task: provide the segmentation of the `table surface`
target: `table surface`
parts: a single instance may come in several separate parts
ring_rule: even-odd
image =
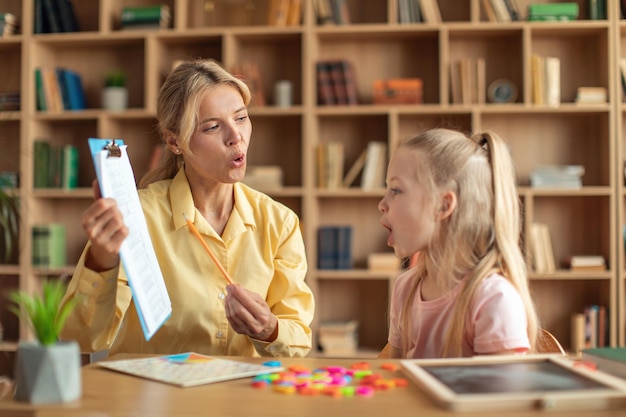
[[[520,411],[467,413],[455,413],[444,409],[433,402],[429,396],[412,383],[406,387],[377,391],[370,397],[335,398],[323,395],[314,396],[292,395],[275,392],[270,388],[252,388],[251,378],[247,378],[187,388],[183,388],[128,375],[103,368],[96,363],[83,367],[83,390],[81,399],[63,404],[40,405],[36,406],[11,400],[0,401],[0,417],[105,417],[172,416],[188,417],[205,416],[261,417],[356,416],[378,416],[409,417],[450,416],[483,417],[487,415],[525,417],[537,416],[552,417],[626,417],[626,402],[619,406],[624,410],[591,411]],[[357,359],[302,358],[282,358],[282,366],[298,365],[313,369],[326,366],[350,366],[363,360]],[[406,377],[400,370],[398,360],[377,359],[367,361],[373,371],[381,374],[383,378]],[[268,359],[254,358],[229,358],[254,363],[263,363]],[[398,365],[398,371],[383,370],[381,366],[390,363]],[[125,359],[130,356],[124,355],[112,359]]]

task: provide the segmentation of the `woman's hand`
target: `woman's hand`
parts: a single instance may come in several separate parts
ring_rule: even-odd
[[[85,266],[93,270],[98,272],[113,268],[119,264],[119,251],[124,240],[128,235],[129,232],[124,223],[122,214],[117,207],[115,200],[108,198],[102,198],[97,181],[94,181],[92,185],[95,199],[94,203],[83,212],[81,219],[82,226],[91,242],[91,245],[87,254],[85,262]]]
[[[278,320],[275,315],[271,312],[265,300],[255,293],[249,291],[237,284],[227,286],[227,295],[225,299],[225,309],[227,318],[230,324],[237,333],[244,334],[255,339],[267,342],[271,342],[276,339],[278,332]]]

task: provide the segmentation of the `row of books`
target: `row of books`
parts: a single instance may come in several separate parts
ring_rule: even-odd
[[[34,159],[33,172],[34,184],[34,188],[57,188],[72,189],[78,187],[79,151],[74,145],[51,145],[48,141],[42,140],[36,140],[33,145]]]
[[[486,66],[484,58],[464,58],[450,64],[451,94],[452,103],[457,104],[471,104],[476,103],[480,104],[485,103],[486,83]]]
[[[268,25],[273,26],[295,26],[300,25],[302,17],[303,0],[270,0],[268,16]]]
[[[73,5],[72,0],[34,0],[35,11],[34,16],[34,33],[39,34],[46,33],[75,32],[79,30],[78,22]]]
[[[532,94],[534,104],[539,105],[546,105],[552,107],[559,107],[561,100],[560,58],[552,56],[541,56],[534,53],[531,57],[531,81],[533,96]]]
[[[36,98],[37,110],[44,111],[58,112],[65,110],[81,110],[86,108],[86,100],[81,77],[78,73],[67,68],[57,67],[37,67],[35,71]]]
[[[19,91],[0,91],[0,111],[16,111],[20,110],[21,95]]]
[[[373,141],[368,142],[367,146],[356,159],[344,176],[344,148],[342,142],[330,141],[319,144],[317,150],[317,186],[322,189],[332,189],[349,188],[361,175],[360,182],[360,188],[366,190],[379,189],[384,187],[385,177],[387,166],[387,145],[385,142]]]
[[[160,5],[138,6],[127,6],[122,9],[120,16],[120,25],[121,29],[138,29],[142,30],[155,29],[162,29],[169,28],[171,24],[171,10],[169,6],[165,4]]]
[[[571,318],[571,345],[573,353],[578,354],[585,349],[591,349],[604,347],[609,345],[609,320],[608,309],[603,305],[587,305],[582,312],[574,313]]]
[[[16,15],[12,13],[6,12],[0,12],[0,37],[8,36],[11,35],[19,33],[19,21]]]
[[[320,226],[318,230],[318,269],[328,270],[329,269],[352,269],[352,227],[339,225],[335,226],[327,225],[329,226]]]
[[[314,0],[315,10],[318,24],[322,25],[327,24],[338,24],[336,25],[348,24],[351,22],[350,13],[347,2],[347,0]]]
[[[521,20],[519,8],[514,0],[482,0],[482,6],[488,21],[493,22],[508,22]]]
[[[356,84],[355,71],[352,63],[347,60],[321,60],[316,63],[316,70],[318,97],[318,103],[322,105],[351,105],[358,104],[358,97]]]
[[[58,267],[63,267],[67,264],[66,255],[66,233],[65,226],[60,223],[50,223],[46,224],[38,224],[32,226],[32,266],[51,268]]]

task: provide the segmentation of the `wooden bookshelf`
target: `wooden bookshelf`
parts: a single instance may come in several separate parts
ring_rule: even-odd
[[[268,26],[269,0],[133,0],[89,0],[73,2],[81,31],[74,33],[33,34],[34,0],[0,0],[0,11],[10,11],[21,17],[21,34],[0,38],[0,90],[21,90],[21,112],[0,112],[0,138],[5,151],[0,159],[0,171],[19,171],[22,206],[20,265],[0,267],[2,289],[18,287],[35,292],[44,276],[70,274],[86,240],[77,218],[91,201],[90,185],[94,175],[85,139],[92,137],[117,137],[125,139],[137,178],[147,171],[153,147],[157,141],[155,111],[158,88],[175,60],[198,56],[217,59],[230,68],[250,62],[258,65],[267,106],[250,106],[254,129],[248,164],[281,166],[285,188],[267,193],[294,209],[302,219],[309,263],[308,282],[316,293],[317,307],[314,330],[320,321],[359,320],[359,344],[364,351],[375,352],[386,343],[388,301],[395,273],[370,273],[365,267],[369,253],[389,251],[377,206],[384,190],[360,190],[358,178],[351,189],[325,190],[316,188],[316,150],[319,142],[343,142],[345,171],[351,166],[371,141],[385,141],[391,151],[403,139],[422,129],[445,125],[469,131],[495,130],[509,142],[517,170],[525,226],[537,222],[549,224],[557,268],[553,274],[534,273],[529,249],[524,239],[533,294],[537,302],[543,328],[549,329],[567,348],[570,343],[570,316],[590,304],[603,304],[609,309],[611,345],[624,345],[626,334],[626,263],[622,228],[626,221],[626,192],[623,163],[626,146],[626,114],[618,68],[619,57],[626,57],[626,21],[620,18],[618,2],[609,2],[607,20],[588,20],[586,0],[579,0],[580,19],[572,22],[489,22],[479,1],[438,0],[443,24],[399,24],[396,0],[368,0],[368,7],[361,7],[361,0],[347,0],[351,24],[317,24],[313,1],[304,1],[302,25]],[[76,190],[33,189],[32,145],[36,138],[76,145],[80,152],[80,187]],[[55,113],[36,112],[33,69],[43,65],[65,65],[81,74],[88,104],[87,110]],[[450,63],[465,59],[485,58],[485,86],[498,79],[509,79],[518,89],[516,101],[505,104],[451,104]],[[315,62],[343,58],[353,63],[359,104],[347,106],[318,106]],[[34,223],[54,220],[66,224],[68,267],[49,272],[31,267],[31,227]],[[353,270],[317,271],[317,227],[337,224],[353,226]],[[549,108],[532,104],[531,54],[558,56],[561,61],[561,105]],[[423,81],[423,105],[372,105],[372,84],[376,79],[420,77]],[[156,31],[120,30],[119,13],[125,5],[168,4],[172,13],[172,28]],[[540,164],[584,164],[583,188],[571,190],[530,188],[529,174]],[[100,99],[105,73],[116,68],[128,73],[129,109],[120,113],[101,110]],[[607,272],[572,273],[559,263],[572,255],[602,255],[608,262]],[[6,310],[4,299],[0,317],[8,347],[30,336]],[[607,87],[610,99],[604,104],[574,104],[576,92],[579,86]],[[293,85],[293,107],[273,107],[274,83],[288,79]],[[516,0],[524,18],[530,0]]]

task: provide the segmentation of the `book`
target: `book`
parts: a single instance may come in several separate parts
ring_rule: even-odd
[[[528,5],[528,20],[533,21],[574,20],[578,19],[579,9],[578,3],[572,2],[558,2],[554,3],[533,3]]]
[[[268,26],[287,26],[288,13],[290,6],[290,0],[270,0],[269,4],[268,15]]]
[[[44,87],[43,80],[43,76],[40,68],[35,68],[34,73],[35,80],[36,108],[39,111],[46,111],[47,109],[46,97]]]
[[[575,255],[571,256],[568,262],[570,270],[573,271],[587,272],[594,271],[606,271],[606,262],[603,256],[595,255]]]
[[[190,387],[237,379],[282,371],[283,367],[249,363],[237,360],[213,357],[191,352],[145,358],[127,359],[98,362],[98,365],[107,369],[132,375],[168,384],[183,387]]]
[[[301,24],[302,18],[302,12],[303,0],[290,0],[287,17],[287,26],[297,26]]]
[[[354,356],[358,348],[358,332],[359,322],[355,320],[349,320],[345,321],[329,321],[320,323],[318,331],[318,337],[320,346],[325,356]]]
[[[37,224],[32,226],[32,262],[33,266],[53,268],[66,266],[66,237],[65,226],[60,223],[50,223],[48,224]]]
[[[577,88],[577,93],[575,101],[576,103],[581,104],[606,103],[608,98],[608,93],[607,88],[603,87],[593,87],[581,86]]]
[[[367,151],[365,148],[361,153],[350,168],[344,178],[342,183],[343,187],[347,188],[351,186],[354,182],[364,167]]]
[[[529,236],[529,241],[535,273],[551,273],[555,272],[556,268],[552,245],[549,229],[547,224],[535,222],[530,225]]]
[[[333,269],[337,269],[337,228],[334,226],[319,226],[317,240],[318,245],[317,268],[322,270]]]
[[[396,78],[392,79],[380,79],[374,80],[372,89],[373,93],[373,104],[421,104],[423,101],[423,81],[419,78]]]
[[[128,6],[124,7],[120,15],[120,23],[122,29],[145,28],[169,28],[171,21],[171,13],[169,5],[161,4],[163,5],[139,6],[134,7]]]
[[[347,225],[330,225],[328,226],[320,226],[318,230],[318,269],[352,269],[352,227]]]
[[[481,0],[481,4],[484,15],[485,16],[487,21],[492,22],[496,22],[499,20],[498,19],[493,6],[491,0]]]
[[[76,72],[69,69],[62,69],[61,79],[62,79],[67,91],[67,97],[68,107],[64,108],[67,110],[81,110],[86,109],[86,101],[81,76]]]
[[[621,378],[626,378],[626,347],[601,347],[599,348],[587,348],[582,350],[582,360],[594,363],[599,370]]]
[[[321,189],[338,189],[342,187],[343,179],[343,163],[344,145],[340,142],[327,142],[318,144],[317,153],[318,151],[317,159],[318,187]]]
[[[506,4],[504,0],[490,0],[495,14],[498,22],[510,22],[512,19]]]
[[[33,144],[33,170],[34,168],[33,177],[34,179],[33,188],[46,188],[48,185],[48,167],[50,151],[50,145],[47,141],[41,140],[35,140]]]
[[[557,57],[548,56],[544,58],[544,66],[545,74],[544,78],[545,86],[544,92],[545,94],[544,101],[547,106],[554,107],[558,107],[561,102],[561,88],[560,65],[560,59]]]
[[[77,147],[72,145],[65,145],[62,147],[63,153],[62,161],[63,167],[61,178],[61,187],[65,189],[72,189],[77,188],[78,184],[79,158],[79,153]]]
[[[318,25],[334,24],[334,20],[331,5],[330,0],[314,0],[315,11],[316,13],[316,17]]]
[[[351,22],[350,14],[347,2],[347,0],[330,0],[330,5],[334,23],[340,25],[346,24],[350,24]]]
[[[331,77],[331,72],[328,61],[317,61],[316,66],[317,89],[318,95],[318,104],[323,105],[332,105],[337,104],[336,102],[333,84]]]
[[[385,142],[370,141],[367,146],[367,151],[361,179],[361,188],[365,190],[370,190],[384,187],[385,176],[387,167],[387,146]]]
[[[63,28],[60,19],[59,11],[58,11],[55,0],[42,0],[43,10],[43,15],[47,22],[47,27],[49,28],[49,32],[56,33],[63,32]]]
[[[352,269],[352,226],[337,226],[337,230],[336,235],[337,241],[336,248],[337,246],[336,261],[336,268],[345,270],[348,269]]]
[[[61,26],[63,32],[75,32],[79,30],[78,22],[75,14],[73,5],[72,0],[56,0],[57,8],[60,22]]]
[[[441,15],[437,1],[438,0],[420,0],[420,5],[421,15],[424,21],[425,22],[434,24],[441,23],[442,21]]]
[[[544,60],[542,56],[535,54],[531,55],[531,75],[532,91],[533,103],[536,105],[541,105],[545,104],[544,98],[545,96],[544,89],[545,81]]]

